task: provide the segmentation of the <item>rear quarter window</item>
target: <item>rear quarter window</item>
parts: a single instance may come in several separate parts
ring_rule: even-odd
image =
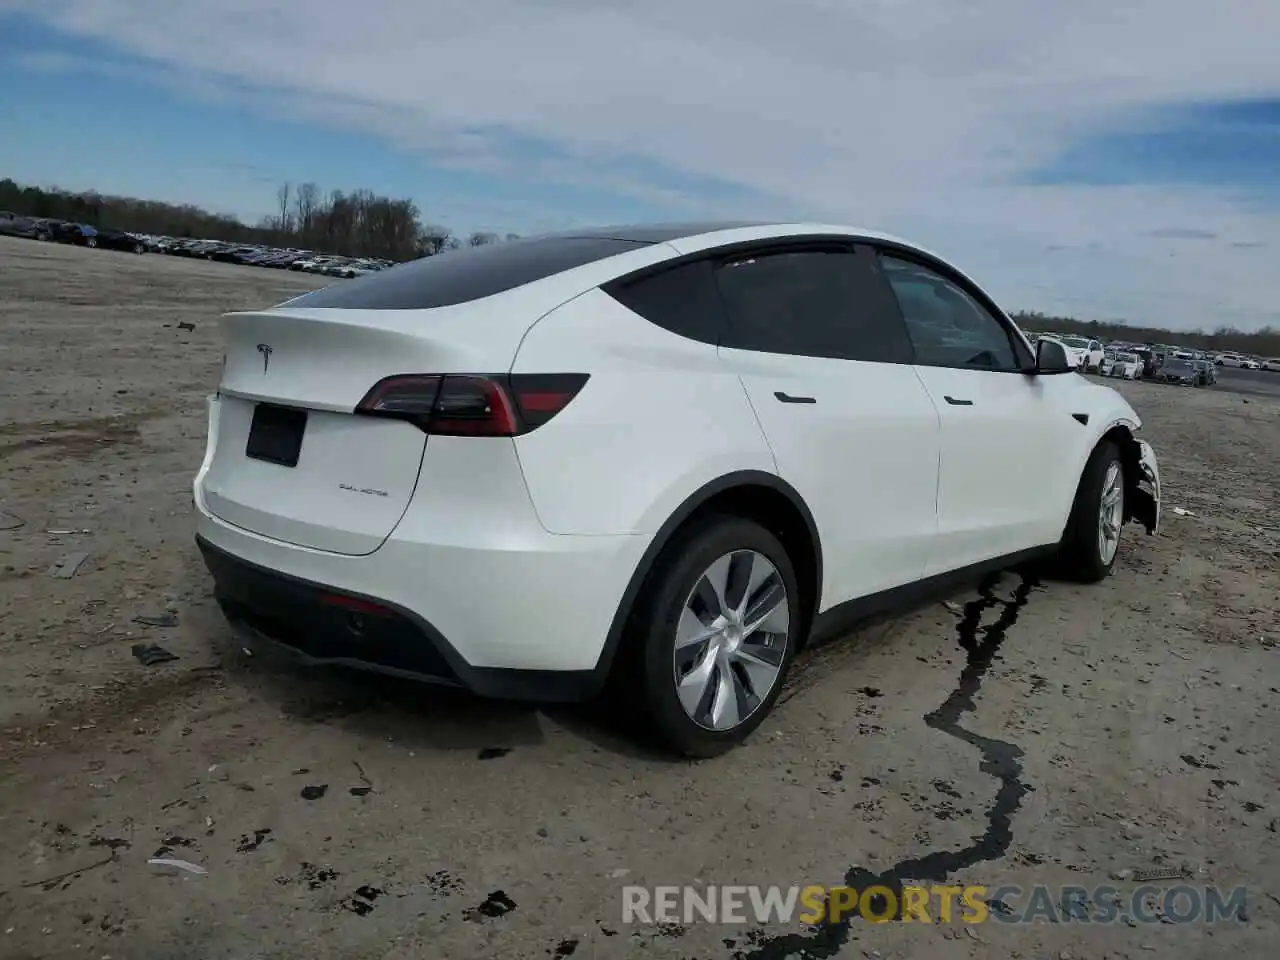
[[[725,327],[725,312],[715,280],[713,263],[703,259],[623,278],[605,285],[604,291],[633,312],[668,331],[689,339],[714,345],[720,343]]]
[[[608,238],[554,236],[528,238],[450,251],[410,262],[366,276],[339,282],[288,301],[290,307],[407,310],[452,306],[492,296],[559,273],[649,245],[642,242]]]

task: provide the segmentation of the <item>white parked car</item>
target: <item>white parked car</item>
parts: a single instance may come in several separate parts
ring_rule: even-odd
[[[282,647],[311,662],[335,663],[464,686],[485,696],[547,701],[589,698],[606,687],[635,704],[672,748],[689,756],[713,756],[748,736],[772,708],[797,649],[937,584],[1045,556],[1083,582],[1110,574],[1126,521],[1155,531],[1161,518],[1159,469],[1132,407],[1113,390],[1078,377],[1060,343],[1043,339],[1035,352],[983,290],[944,260],[885,235],[829,225],[734,225],[622,227],[545,236],[446,252],[306,294],[268,309],[225,315],[223,377],[208,404],[208,446],[193,485],[199,545],[215,582],[215,596],[245,643]]]
[[[1141,377],[1144,365],[1138,354],[1122,352],[1115,355],[1104,371],[1106,376],[1132,380],[1136,380]]]
[[[1056,338],[1067,348],[1069,355],[1076,366],[1081,372],[1089,373],[1097,371],[1104,357],[1104,351],[1100,343],[1096,340],[1078,336],[1069,335]]]
[[[1265,358],[1260,362],[1259,369],[1266,371],[1280,371],[1280,358]]]

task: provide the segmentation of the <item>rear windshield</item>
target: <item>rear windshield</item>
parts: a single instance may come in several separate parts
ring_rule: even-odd
[[[491,296],[580,266],[643,247],[650,244],[613,238],[551,236],[527,238],[466,248],[426,257],[369,275],[336,283],[287,302],[292,306],[311,308],[391,309],[423,309],[455,305]]]

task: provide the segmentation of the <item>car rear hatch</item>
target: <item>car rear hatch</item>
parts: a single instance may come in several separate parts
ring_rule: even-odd
[[[427,311],[274,308],[264,312],[230,314],[221,319],[226,355],[218,395],[210,400],[210,437],[200,489],[207,510],[225,522],[274,539],[339,554],[364,555],[377,550],[406,511],[417,484],[428,435],[406,421],[356,415],[355,408],[377,382],[392,375],[452,371],[507,371],[521,337],[537,316],[516,323],[486,301]]]

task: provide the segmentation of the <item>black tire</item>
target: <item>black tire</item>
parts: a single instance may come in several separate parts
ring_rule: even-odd
[[[656,733],[665,746],[686,757],[707,758],[720,755],[744,741],[768,716],[782,689],[800,637],[799,630],[803,619],[793,564],[779,540],[758,523],[737,516],[710,515],[678,534],[662,551],[649,574],[632,615],[622,662],[615,666],[614,675],[626,684],[628,700],[651,720],[649,729]],[[789,627],[776,681],[767,694],[743,722],[726,731],[709,730],[691,719],[678,699],[673,662],[676,628],[686,601],[701,577],[716,560],[737,550],[752,550],[766,557],[777,570],[786,589]]]
[[[1104,579],[1111,573],[1120,548],[1108,559],[1104,559],[1099,543],[1099,531],[1103,485],[1112,463],[1119,464],[1123,488],[1123,462],[1118,447],[1112,441],[1104,441],[1094,450],[1084,468],[1059,548],[1057,560],[1057,572],[1065,578],[1084,583],[1095,583]]]

